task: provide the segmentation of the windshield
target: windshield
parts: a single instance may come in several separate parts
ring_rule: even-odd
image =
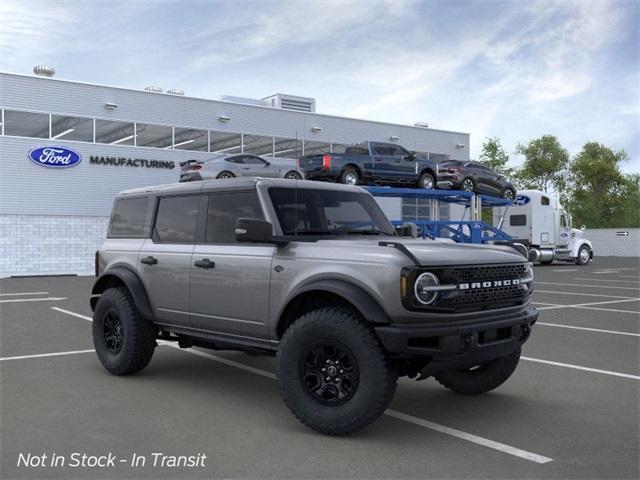
[[[302,236],[307,235],[325,235],[329,236],[356,235],[395,235],[394,229],[375,201],[369,194],[347,191],[312,189],[280,188],[269,188],[269,194],[284,235]]]

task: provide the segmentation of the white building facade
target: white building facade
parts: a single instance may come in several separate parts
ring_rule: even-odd
[[[296,159],[308,153],[342,152],[347,145],[365,140],[397,143],[410,150],[426,153],[435,161],[450,158],[468,160],[469,134],[332,116],[315,113],[314,99],[279,95],[256,101],[241,99],[210,100],[159,92],[118,88],[33,76],[0,73],[0,277],[27,275],[93,274],[93,254],[104,239],[114,197],[120,190],[179,181],[179,162],[191,159],[206,159],[221,153],[247,153]],[[403,204],[388,202],[383,206],[391,216],[412,220],[428,216],[428,207],[410,202]],[[47,156],[60,149],[73,152],[68,168],[47,167],[33,160],[29,155]]]

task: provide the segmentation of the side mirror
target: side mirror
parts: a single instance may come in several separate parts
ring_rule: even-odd
[[[416,155],[415,151],[410,151],[408,155],[405,156],[405,159],[410,161],[414,161],[416,159]]]
[[[583,225],[579,228],[584,231],[586,229],[586,225]]]
[[[253,218],[238,218],[236,222],[235,233],[236,241],[241,242],[270,243],[273,236],[273,227],[271,223],[261,219]]]

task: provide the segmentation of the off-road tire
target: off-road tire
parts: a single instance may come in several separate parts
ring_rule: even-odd
[[[420,177],[418,181],[418,188],[424,189],[428,188],[424,185],[430,181],[431,187],[430,185],[429,189],[435,189],[436,187],[436,181],[434,176],[430,173],[424,172]]]
[[[381,416],[392,400],[396,387],[398,375],[396,365],[386,357],[385,353],[374,333],[366,324],[360,315],[348,309],[331,307],[315,310],[307,313],[296,320],[283,335],[276,358],[276,375],[281,394],[286,405],[297,419],[306,426],[321,433],[331,435],[346,435],[365,428]],[[359,374],[358,382],[353,394],[345,403],[331,406],[321,403],[308,388],[302,372],[312,346],[324,342],[333,342],[341,344],[353,354]]]
[[[360,182],[360,177],[358,173],[355,169],[351,167],[346,167],[342,172],[339,180],[341,184],[352,185],[358,185]],[[355,176],[355,183],[350,183],[349,180],[350,176]]]
[[[457,370],[441,372],[433,376],[443,386],[457,393],[465,395],[476,395],[488,392],[500,386],[510,377],[517,367],[520,357],[521,351],[519,347],[516,351],[509,355],[487,362],[475,370]]]
[[[136,309],[135,304],[128,290],[122,287],[107,289],[101,296],[96,305],[93,317],[92,331],[94,347],[101,363],[109,372],[115,375],[128,375],[138,372],[147,366],[152,357],[156,343],[156,329],[153,323],[143,318]],[[121,325],[122,339],[120,350],[116,353],[110,350],[105,337],[105,321],[109,315],[115,312]]]
[[[223,171],[219,173],[216,178],[219,179],[233,178],[236,176],[231,172],[227,171]]]

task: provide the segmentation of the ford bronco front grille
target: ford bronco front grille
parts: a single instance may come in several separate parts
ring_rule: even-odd
[[[438,276],[440,284],[443,288],[439,291],[437,300],[430,306],[428,310],[454,311],[458,312],[491,309],[521,304],[527,300],[532,291],[532,274],[529,264],[525,263],[503,264],[440,267],[430,268],[416,272],[416,276],[425,270],[434,273]],[[412,301],[411,309],[423,309],[424,307]]]

